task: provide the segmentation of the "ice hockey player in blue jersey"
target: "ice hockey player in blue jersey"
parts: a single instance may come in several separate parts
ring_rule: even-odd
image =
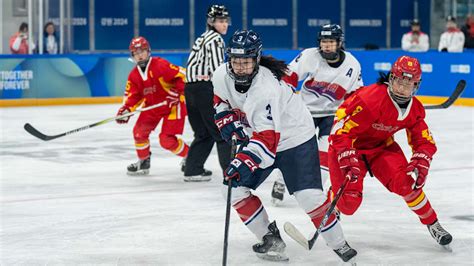
[[[268,56],[262,56],[262,42],[258,34],[253,31],[242,30],[234,33],[226,50],[228,61],[217,68],[212,79],[214,90],[214,106],[216,110],[215,121],[224,139],[228,142],[234,134],[242,143],[248,138],[248,143],[236,156],[224,172],[226,180],[231,180],[233,187],[231,197],[232,206],[236,210],[242,221],[260,242],[253,246],[253,251],[261,258],[271,260],[287,260],[285,249],[286,245],[282,239],[275,221],[271,223],[263,205],[259,198],[252,194],[274,169],[278,168],[281,172],[290,194],[294,195],[299,205],[309,216],[316,227],[320,224],[330,202],[323,190],[321,180],[315,131],[311,115],[301,98],[290,86],[281,80],[287,69],[287,64]],[[334,250],[342,260],[348,261],[358,253],[347,244],[340,223],[333,212],[322,230],[322,235],[329,247]],[[224,181],[223,194],[227,196],[227,181]]]

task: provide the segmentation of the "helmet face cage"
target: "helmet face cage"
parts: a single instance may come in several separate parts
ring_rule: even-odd
[[[421,68],[419,63],[417,59],[410,57],[406,56],[402,56],[396,61],[392,67],[389,78],[389,92],[392,99],[401,104],[408,102],[416,93],[421,83]],[[403,95],[398,91],[395,91],[394,86],[396,82],[397,90],[400,90],[402,88],[411,88],[411,93],[408,95]]]
[[[339,56],[341,49],[343,49],[344,35],[342,29],[339,25],[335,24],[327,24],[323,26],[322,27],[318,35],[318,40],[319,50],[322,57],[327,60],[336,60]],[[323,39],[327,39],[336,40],[337,44],[337,47],[335,52],[323,52],[321,48],[321,42]]]
[[[227,71],[230,77],[234,80],[236,85],[249,86],[254,78],[258,72],[259,64],[261,56],[262,48],[262,43],[260,38],[257,33],[250,30],[243,30],[241,31],[236,31],[233,35],[226,50],[226,54],[228,58],[227,67]],[[232,58],[252,58],[254,63],[254,67],[252,73],[248,74],[236,74],[232,67]]]

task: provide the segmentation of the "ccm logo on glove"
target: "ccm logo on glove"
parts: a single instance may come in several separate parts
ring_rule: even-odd
[[[250,159],[244,159],[243,161],[236,159],[238,160],[233,160],[231,163],[231,165],[235,166],[237,169],[242,163],[242,162],[253,172],[258,169],[258,167],[255,162]],[[243,157],[245,156],[240,156]]]

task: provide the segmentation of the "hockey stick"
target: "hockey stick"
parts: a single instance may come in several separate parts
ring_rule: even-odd
[[[350,179],[346,178],[343,183],[337,192],[335,197],[331,203],[330,206],[326,212],[324,217],[313,236],[311,239],[307,240],[302,234],[294,225],[289,222],[285,222],[284,227],[285,232],[292,238],[301,245],[308,250],[311,250],[320,234],[322,229],[326,223],[330,216],[334,210],[339,199],[343,193],[344,190]]]
[[[225,266],[227,265],[227,261],[228,239],[229,231],[230,219],[231,199],[232,185],[232,181],[230,178],[227,185],[228,186],[227,195],[227,200],[226,209],[225,224],[224,241],[223,254],[223,258],[222,265]],[[234,135],[232,138],[231,155],[231,160],[233,160],[237,152],[237,139]]]
[[[424,105],[425,110],[436,109],[445,109],[451,106],[460,96],[464,90],[466,86],[466,81],[464,80],[460,80],[457,84],[454,91],[452,93],[443,103],[435,105]],[[319,111],[311,111],[312,116],[313,115],[333,115],[335,114],[337,110],[323,110]]]
[[[427,109],[445,109],[451,106],[460,96],[464,90],[466,86],[466,81],[464,80],[460,80],[457,84],[455,89],[451,95],[450,95],[446,101],[440,104],[436,105],[432,105],[424,106],[426,110]]]
[[[149,106],[144,108],[138,109],[134,111],[120,116],[108,118],[95,123],[91,124],[72,130],[60,134],[54,135],[46,135],[42,133],[32,126],[31,124],[27,123],[24,125],[24,129],[29,133],[34,136],[44,141],[48,141],[54,139],[66,136],[75,133],[83,131],[88,129],[94,127],[105,124],[109,122],[124,118],[129,117],[137,113],[153,109],[167,104],[167,101],[164,101],[157,104]]]

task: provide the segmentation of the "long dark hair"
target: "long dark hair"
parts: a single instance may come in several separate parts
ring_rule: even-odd
[[[381,72],[379,72],[379,76],[377,80],[377,83],[380,84],[385,84],[389,82],[389,80],[390,72],[385,72],[387,73]]]
[[[284,61],[273,58],[275,57],[269,56],[265,56],[261,55],[260,61],[259,65],[269,68],[274,75],[279,81],[285,75],[288,69],[288,66]]]

